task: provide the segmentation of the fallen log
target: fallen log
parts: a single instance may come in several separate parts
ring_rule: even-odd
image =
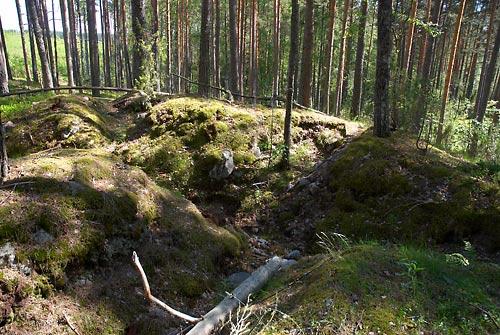
[[[279,271],[288,267],[295,263],[295,261],[281,258],[275,256],[264,265],[260,267],[252,273],[250,277],[248,278],[229,294],[214,308],[205,315],[186,335],[208,335],[218,326],[223,323],[232,311],[237,308],[242,302],[246,302],[250,294],[254,293],[261,289],[270,278]]]

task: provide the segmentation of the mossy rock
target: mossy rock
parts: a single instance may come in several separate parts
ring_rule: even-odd
[[[222,228],[210,225],[190,202],[156,185],[141,170],[125,165],[113,154],[99,150],[74,150],[57,150],[43,157],[15,159],[11,163],[24,171],[24,178],[10,181],[24,183],[15,190],[10,206],[0,207],[0,238],[16,244],[22,249],[17,256],[21,261],[33,264],[36,270],[48,276],[55,284],[60,283],[67,268],[110,261],[112,257],[130,254],[132,246],[148,248],[142,241],[145,232],[161,231],[161,237],[165,234],[177,235],[182,243],[165,245],[166,253],[176,251],[190,261],[181,266],[198,269],[196,274],[204,273],[209,282],[216,274],[221,259],[238,256],[242,244],[237,237]],[[31,235],[42,229],[53,237],[43,245],[35,243]],[[124,246],[127,250],[110,251],[108,244],[117,239],[129,240]]]
[[[66,96],[62,95],[49,98],[38,103],[21,115],[15,116],[11,121],[16,125],[8,131],[6,137],[7,151],[11,157],[17,157],[43,150],[60,146],[74,148],[96,148],[110,143],[113,138],[113,131],[116,121],[108,115],[106,107],[93,99],[76,96]]]
[[[498,186],[478,179],[455,168],[462,163],[458,160],[439,151],[429,153],[424,157],[409,142],[414,139],[399,135],[388,139],[376,138],[368,133],[352,141],[345,151],[328,169],[328,188],[335,196],[330,213],[316,225],[316,232],[329,231],[336,231],[361,239],[381,239],[395,241],[411,241],[424,244],[433,243],[460,243],[463,239],[483,241],[486,248],[493,250],[498,248],[499,229],[492,222],[500,222],[500,211],[498,207]]]

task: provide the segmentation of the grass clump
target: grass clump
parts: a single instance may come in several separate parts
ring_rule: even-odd
[[[359,331],[392,334],[414,334],[427,333],[452,334],[491,334],[498,331],[496,323],[500,317],[499,281],[490,279],[500,274],[500,268],[496,265],[471,259],[469,266],[449,261],[448,255],[413,247],[383,246],[371,243],[355,245],[340,253],[340,257],[319,255],[301,260],[298,264],[269,283],[268,290],[274,286],[273,282],[294,283],[283,292],[278,293],[278,302],[275,308],[281,312],[263,330],[263,334],[285,334],[293,329],[307,329],[312,332],[324,334],[336,334],[343,329],[348,333]],[[300,277],[300,281],[293,280]]]

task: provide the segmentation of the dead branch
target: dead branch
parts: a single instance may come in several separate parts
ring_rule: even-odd
[[[176,310],[166,304],[152,295],[151,292],[148,280],[141,264],[137,255],[134,250],[132,257],[133,262],[140,274],[142,279],[145,292],[147,299],[157,304],[163,309],[169,313],[175,316],[187,321],[191,323],[195,323],[204,319],[200,318],[196,318],[183,313]]]
[[[220,324],[228,317],[231,312],[239,306],[241,302],[246,301],[251,294],[257,291],[275,274],[280,270],[286,268],[296,262],[278,257],[273,257],[270,261],[256,270],[241,284],[230,294],[224,298],[222,302],[205,315],[202,321],[198,322],[186,335],[208,335]]]
[[[14,187],[14,188],[18,186],[32,184],[36,183],[33,181],[27,181],[25,182],[20,182],[16,183],[6,184],[0,186],[0,189],[6,189],[4,188]]]
[[[80,335],[82,335],[81,334],[78,329],[71,321],[68,316],[64,311],[63,314],[63,315],[67,324],[75,334]]]

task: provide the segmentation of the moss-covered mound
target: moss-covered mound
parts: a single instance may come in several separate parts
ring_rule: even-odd
[[[137,134],[137,128],[148,128],[146,135],[120,146],[119,152],[128,163],[142,167],[146,172],[158,176],[159,181],[183,190],[195,188],[210,188],[214,186],[213,180],[208,177],[212,168],[221,162],[221,154],[224,149],[232,152],[236,169],[240,170],[240,178],[246,169],[257,169],[265,165],[261,155],[269,154],[269,149],[282,141],[284,111],[280,109],[237,107],[219,101],[190,98],[175,98],[154,106],[144,119],[138,119],[136,125],[130,129],[129,134]],[[345,123],[341,120],[307,111],[298,111],[293,114],[292,122],[294,142],[297,144],[292,148],[293,153],[300,147],[299,151],[306,145],[312,146],[312,152],[327,152],[339,144],[345,135]],[[283,151],[277,150],[275,154]]]
[[[264,334],[288,334],[299,329],[312,334],[486,334],[497,334],[500,315],[500,283],[497,279],[500,274],[500,266],[477,261],[471,249],[453,254],[443,254],[412,248],[363,244],[340,253],[334,252],[330,256],[319,255],[301,260],[297,265],[270,282],[263,297],[268,297],[254,312],[255,318],[261,322],[254,326]]]
[[[59,149],[46,154],[11,160],[13,174],[23,177],[10,180],[0,190],[2,202],[0,209],[0,238],[2,245],[8,241],[15,249],[16,261],[44,276],[51,287],[67,289],[67,277],[87,269],[124,262],[128,264],[132,250],[136,250],[144,261],[146,269],[154,280],[168,284],[165,295],[183,299],[197,297],[214,286],[219,279],[221,266],[229,259],[240,254],[240,242],[238,237],[224,229],[207,223],[192,203],[158,186],[141,170],[127,166],[111,154],[98,149],[89,150]],[[140,298],[131,300],[121,297],[128,304],[122,308],[133,314],[145,304]],[[141,287],[137,277],[113,284],[121,291],[127,286]],[[127,267],[128,276],[136,271]]]
[[[459,242],[470,239],[480,241],[483,246],[491,250],[497,250],[500,245],[500,185],[486,175],[479,176],[471,171],[476,167],[433,148],[425,154],[415,148],[413,138],[397,135],[387,139],[376,138],[368,133],[354,140],[322,165],[307,179],[298,185],[293,192],[285,197],[282,208],[273,215],[281,227],[286,227],[293,236],[298,231],[305,232],[302,237],[311,238],[317,233],[324,231],[340,232],[359,239],[380,239],[400,242],[409,241],[425,244]],[[302,218],[310,218],[309,227],[303,224]]]
[[[17,157],[55,147],[84,148],[97,148],[110,143],[113,138],[112,131],[116,121],[107,114],[108,107],[98,101],[88,97],[72,96],[64,96],[60,95],[33,103],[32,107],[12,114],[8,119],[15,125],[7,130],[7,147],[10,157]]]

